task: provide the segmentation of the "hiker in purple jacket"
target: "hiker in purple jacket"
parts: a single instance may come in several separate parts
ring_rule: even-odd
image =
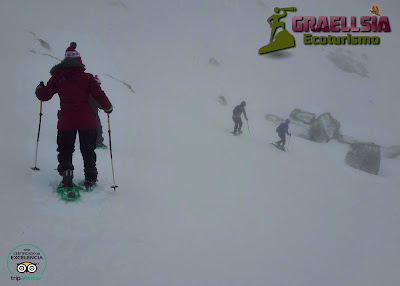
[[[276,143],[280,148],[284,148],[286,141],[286,135],[292,136],[290,135],[292,134],[288,132],[290,120],[288,119],[287,118],[285,122],[280,124],[277,128],[276,131],[281,139],[281,140],[276,142]]]

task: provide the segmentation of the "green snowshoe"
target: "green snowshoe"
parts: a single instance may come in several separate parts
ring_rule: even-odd
[[[80,189],[81,188],[74,184],[73,183],[71,187],[64,186],[62,182],[58,185],[57,190],[57,191],[60,195],[62,200],[69,201],[75,201],[79,199],[80,197],[80,192],[79,194]]]
[[[108,146],[104,144],[98,144],[97,146],[96,144],[96,149],[100,149],[103,150],[108,149]]]
[[[92,192],[95,188],[96,186],[96,182],[86,181],[82,181],[78,183],[78,186],[81,191],[88,192]]]

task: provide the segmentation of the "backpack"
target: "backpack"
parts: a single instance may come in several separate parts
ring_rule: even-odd
[[[277,127],[276,132],[279,133],[284,133],[285,132],[284,128],[285,130],[285,123],[282,123]]]
[[[242,106],[238,105],[234,108],[233,113],[233,115],[239,115],[241,112],[241,107]]]

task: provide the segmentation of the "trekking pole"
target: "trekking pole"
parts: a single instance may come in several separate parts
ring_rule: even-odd
[[[247,121],[248,131],[250,135],[249,123],[248,125],[248,120],[246,120]]]
[[[37,159],[38,147],[40,135],[41,126],[42,112],[42,101],[40,101],[40,107],[39,120],[39,124],[37,138],[36,146],[35,159],[35,166],[30,169],[37,171],[41,169],[37,168]]]
[[[118,186],[115,183],[114,169],[113,164],[112,150],[111,135],[110,118],[109,114],[107,114],[108,126],[109,141],[110,151],[111,163],[112,169],[113,183],[114,184],[110,187],[113,188],[115,192],[115,190]]]
[[[289,135],[288,148],[290,144],[291,135]]]

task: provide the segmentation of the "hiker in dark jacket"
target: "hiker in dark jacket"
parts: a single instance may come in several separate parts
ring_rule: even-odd
[[[241,118],[242,112],[246,120],[248,120],[245,109],[246,103],[245,101],[242,101],[240,105],[238,105],[234,108],[232,118],[235,124],[233,134],[241,134],[242,132],[241,130],[243,123]]]
[[[76,133],[78,132],[80,141],[80,148],[83,158],[84,163],[85,187],[89,188],[95,185],[97,180],[96,155],[95,151],[96,145],[96,133],[97,124],[95,115],[89,103],[89,97],[90,95],[99,103],[106,113],[112,113],[113,107],[109,100],[91,73],[85,73],[85,66],[75,59],[67,56],[62,62],[51,69],[51,77],[46,86],[41,82],[37,87],[35,92],[38,99],[42,101],[49,101],[57,92],[60,99],[60,108],[57,127],[58,160],[59,164],[57,170],[63,178],[62,187],[70,187],[72,184],[73,173],[74,167],[72,163],[72,157],[75,146]]]
[[[288,131],[290,120],[288,119],[287,118],[285,122],[280,124],[277,128],[276,131],[281,139],[280,141],[276,142],[276,143],[280,148],[284,148],[286,141],[286,135],[292,136],[291,135]]]

